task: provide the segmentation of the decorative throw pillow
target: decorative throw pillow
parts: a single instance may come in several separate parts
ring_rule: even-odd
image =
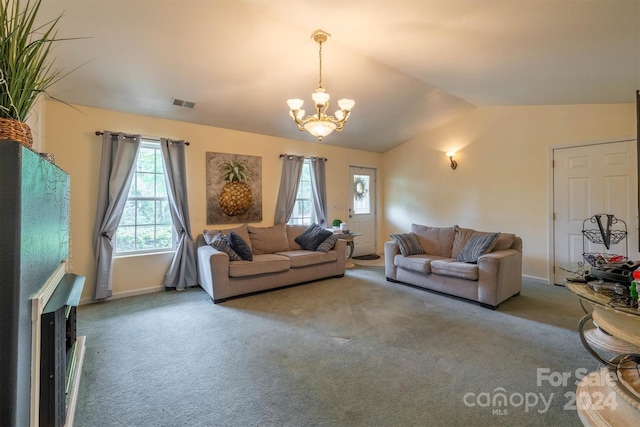
[[[498,237],[499,233],[492,233],[481,236],[471,237],[467,242],[465,246],[458,256],[456,260],[461,262],[476,263],[478,259],[494,242]]]
[[[207,245],[211,245],[212,242],[215,235],[219,234],[219,230],[205,230],[207,229],[203,230],[203,236],[204,240]]]
[[[411,232],[410,233],[398,234],[391,234],[390,236],[399,247],[400,251],[403,256],[415,255],[420,254],[425,254],[424,250],[419,241],[418,237],[415,233]]]
[[[210,245],[215,248],[222,252],[227,253],[231,261],[237,261],[242,260],[242,257],[235,251],[232,248],[229,241],[229,238],[219,231],[211,240]]]
[[[331,235],[334,234],[330,231],[326,230],[314,223],[313,223],[301,234],[295,239],[296,244],[297,243],[304,249],[312,251],[316,251],[319,245]]]
[[[317,247],[317,251],[325,252],[326,253],[334,247],[340,237],[336,234],[333,234],[328,237]]]
[[[251,249],[241,236],[233,231],[229,233],[229,242],[231,247],[243,260],[252,261],[253,257]]]

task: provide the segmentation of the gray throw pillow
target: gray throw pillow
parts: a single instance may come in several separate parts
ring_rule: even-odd
[[[465,246],[455,261],[471,263],[477,263],[478,258],[489,248],[498,237],[499,233],[492,233],[481,236],[472,237],[468,240]]]
[[[243,260],[252,261],[253,257],[251,249],[241,236],[234,232],[229,232],[229,240],[231,247]]]
[[[337,242],[339,238],[339,236],[335,234],[333,234],[328,237],[317,247],[317,251],[320,251],[326,253],[334,247]]]
[[[304,249],[312,251],[316,251],[319,245],[323,242],[330,236],[333,234],[331,231],[326,230],[314,223],[313,223],[301,234],[295,239],[296,244],[297,243]]]
[[[232,248],[229,241],[229,238],[219,231],[218,233],[214,235],[211,241],[210,245],[215,248],[222,252],[226,253],[231,261],[237,261],[242,260],[242,257],[235,251]]]
[[[404,256],[423,254],[425,253],[423,247],[422,247],[416,234],[412,232],[408,233],[400,234],[391,234],[390,236],[399,247],[401,254]]]

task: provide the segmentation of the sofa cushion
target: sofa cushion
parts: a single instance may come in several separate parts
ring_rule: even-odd
[[[407,256],[421,254],[426,253],[421,245],[417,235],[411,232],[412,233],[396,234],[390,234],[390,236],[393,240],[398,246],[400,251],[403,256]]]
[[[316,251],[318,246],[326,239],[333,234],[331,231],[326,230],[314,223],[313,223],[301,234],[295,238],[295,242],[297,243],[304,249],[312,251]]]
[[[296,268],[336,261],[337,259],[337,251],[331,251],[326,253],[317,251],[299,250],[293,251],[279,252],[277,255],[285,256],[291,260],[291,268]]]
[[[255,255],[252,262],[248,261],[237,261],[229,263],[229,277],[242,277],[287,271],[291,265],[291,260],[287,257],[275,254],[263,254],[261,255]]]
[[[281,251],[285,251],[289,249],[289,242],[287,236],[285,224],[278,224],[270,227],[259,227],[249,226],[247,227],[251,242],[252,253],[255,255],[271,253],[275,253]]]
[[[457,257],[455,261],[470,263],[476,263],[479,257],[484,253],[488,253],[493,246],[495,246],[495,241],[497,240],[499,233],[492,233],[481,236],[475,236],[470,238],[463,249]]]
[[[226,253],[231,261],[238,261],[243,259],[237,252],[233,250],[230,244],[228,237],[222,233],[218,232],[213,237],[211,241],[210,245],[220,251]]]
[[[437,255],[445,257],[451,257],[452,249],[455,236],[458,226],[456,225],[449,227],[433,227],[415,224],[411,224],[411,232],[416,234],[425,253]]]
[[[294,240],[306,230],[306,226],[300,225],[286,225],[286,231],[289,244],[289,250],[300,250],[304,249]]]
[[[328,237],[318,246],[316,250],[322,252],[328,252],[334,247],[340,237],[336,234],[333,234]]]
[[[492,251],[503,250],[511,248],[514,242],[515,238],[515,234],[507,233],[500,233],[500,235],[496,241],[496,245]]]
[[[470,280],[478,280],[479,277],[477,264],[474,264],[454,261],[453,259],[442,259],[440,260],[433,260],[431,263],[431,271],[433,274],[442,275]]]
[[[441,257],[433,255],[422,254],[420,255],[415,255],[406,257],[401,255],[396,255],[394,258],[394,264],[396,267],[414,271],[421,273],[427,274],[431,273],[431,263],[435,260],[446,259],[450,258]]]
[[[234,251],[238,253],[243,260],[252,261],[253,259],[253,255],[250,247],[240,235],[233,231],[229,232],[229,240],[231,247]]]
[[[451,257],[455,259],[458,257],[460,253],[464,248],[468,241],[471,237],[475,237],[484,236],[493,233],[489,232],[477,231],[472,229],[459,227],[456,233],[453,246]],[[486,249],[485,254],[493,251],[498,240],[497,239]]]

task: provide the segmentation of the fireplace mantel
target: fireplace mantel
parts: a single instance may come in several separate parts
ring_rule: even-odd
[[[32,333],[32,299],[56,271],[61,268],[62,261],[69,259],[69,236],[70,178],[66,172],[43,158],[36,152],[15,141],[0,141],[0,169],[4,178],[0,189],[0,236],[3,242],[0,246],[0,322],[8,327],[0,328],[0,390],[0,426],[21,426],[38,425],[38,421],[33,419],[31,411]]]

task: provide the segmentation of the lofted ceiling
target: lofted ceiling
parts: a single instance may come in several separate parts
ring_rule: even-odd
[[[50,95],[70,103],[312,142],[314,137],[298,130],[289,116],[286,99],[303,98],[307,112],[318,81],[318,46],[310,37],[319,28],[333,35],[323,46],[323,85],[332,97],[329,113],[335,111],[338,98],[352,98],[357,102],[343,132],[328,135],[322,143],[381,153],[470,109],[482,106],[623,103],[635,103],[635,91],[640,88],[640,1],[634,0],[129,0],[44,0],[39,17],[43,21],[64,13],[59,25],[58,37],[83,37],[78,40],[59,42],[55,48],[56,66],[72,72],[49,90]],[[175,106],[172,99],[196,102],[193,109]]]

